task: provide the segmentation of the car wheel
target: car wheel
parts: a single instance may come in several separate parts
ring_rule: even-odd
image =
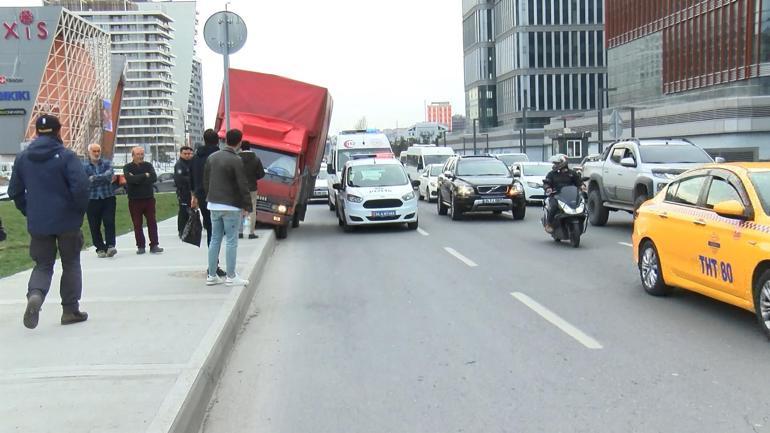
[[[522,203],[522,204],[513,206],[512,211],[513,220],[521,220],[525,218],[526,212],[526,205]]]
[[[336,207],[334,203],[332,203],[331,196],[330,196],[328,200],[328,204],[330,212],[331,211],[335,211]]]
[[[338,224],[339,226],[343,226],[344,224],[343,218],[341,217],[340,210],[339,208],[336,208],[336,213],[335,211],[338,220]]]
[[[418,200],[422,201],[423,199],[424,201],[424,197],[422,193],[422,189],[420,188],[418,188]]]
[[[609,210],[603,204],[599,191],[594,189],[589,193],[587,205],[590,223],[594,226],[602,226],[606,225],[609,215]]]
[[[636,217],[636,212],[643,203],[648,200],[648,197],[644,194],[640,194],[635,198],[634,203],[634,220]]]
[[[450,197],[451,207],[451,219],[455,221],[462,219],[462,211],[458,210],[458,205],[453,196],[451,199]]]
[[[766,270],[761,275],[757,281],[754,288],[754,303],[756,315],[762,330],[766,337],[770,338],[770,270]]]
[[[438,215],[447,215],[447,208],[445,204],[444,204],[442,200],[440,191],[439,191],[437,199],[437,211]]]
[[[640,250],[638,266],[643,287],[648,294],[655,296],[666,296],[671,294],[673,290],[670,286],[667,286],[663,278],[662,269],[659,256],[656,248],[651,240],[644,241]]]
[[[407,228],[410,230],[417,230],[419,223],[417,219],[416,221],[407,223]]]

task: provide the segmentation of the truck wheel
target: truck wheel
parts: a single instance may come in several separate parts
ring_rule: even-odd
[[[525,218],[526,210],[526,203],[519,205],[514,205],[512,209],[512,212],[513,220],[521,220]]]
[[[756,315],[763,333],[766,337],[770,338],[770,270],[766,270],[761,275],[757,281],[754,288],[754,303]]]
[[[666,284],[663,278],[661,263],[657,250],[652,241],[646,240],[642,245],[639,255],[639,261],[638,266],[643,287],[648,294],[655,296],[666,296],[672,294],[672,288]]]
[[[598,190],[594,189],[589,192],[587,207],[588,209],[590,223],[594,226],[602,226],[606,225],[609,215],[609,210],[604,206]]]
[[[441,197],[441,193],[439,191],[437,199],[437,211],[438,215],[447,215],[447,208],[444,204]]]
[[[280,226],[276,226],[275,230],[277,238],[279,239],[283,239],[287,238],[288,234],[288,225],[282,225]]]
[[[292,228],[298,228],[300,224],[300,220],[299,215],[296,211],[294,215],[293,215],[291,224]]]

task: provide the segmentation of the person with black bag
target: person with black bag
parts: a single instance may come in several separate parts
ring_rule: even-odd
[[[212,129],[207,129],[204,133],[204,146],[198,148],[192,160],[191,167],[191,176],[192,196],[191,209],[199,209],[203,220],[203,226],[206,231],[207,237],[207,246],[211,244],[212,228],[211,218],[207,200],[206,191],[204,188],[204,171],[207,159],[212,154],[219,151],[219,138],[216,132]],[[220,277],[226,277],[226,272],[217,265],[216,274]]]
[[[177,221],[178,233],[181,238],[191,214],[192,193],[191,190],[191,162],[193,155],[193,149],[187,145],[180,148],[180,156],[174,167],[174,174],[173,178],[176,189],[179,209]]]
[[[257,239],[258,237],[255,233],[256,224],[257,220],[256,216],[257,196],[257,181],[265,176],[265,172],[260,159],[251,149],[251,144],[247,141],[243,141],[241,145],[241,150],[239,155],[243,162],[245,174],[247,179],[252,205],[252,212],[246,217],[244,215],[243,220],[239,226],[239,238],[243,238],[243,228],[248,218],[249,230],[248,239]]]

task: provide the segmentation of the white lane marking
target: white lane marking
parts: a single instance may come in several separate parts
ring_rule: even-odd
[[[420,235],[425,236],[429,236],[429,233],[424,230],[420,228],[418,228],[417,231]]]
[[[554,313],[525,294],[519,292],[515,292],[510,294],[538,314],[546,320],[585,346],[590,349],[602,349],[603,347],[600,343]]]
[[[618,242],[618,244],[629,247],[633,247],[633,244],[624,242]]]
[[[452,255],[470,267],[477,267],[478,265],[474,262],[461,254],[455,250],[449,247],[445,247],[444,249],[450,254]]]

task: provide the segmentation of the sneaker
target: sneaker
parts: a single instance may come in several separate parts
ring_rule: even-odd
[[[227,277],[225,281],[225,285],[228,286],[245,286],[249,284],[248,280],[242,278],[236,274],[236,276],[231,278],[232,277]]]
[[[150,253],[155,254],[163,253],[164,249],[158,246],[151,246],[150,249]]]
[[[145,254],[146,250],[144,247],[140,247],[138,248],[137,249],[136,254],[139,255]]]
[[[72,312],[63,312],[61,319],[61,325],[67,325],[86,321],[88,318],[88,313],[81,311],[76,311]]]
[[[108,258],[114,257],[117,253],[117,251],[115,247],[108,247],[106,254]]]
[[[211,275],[207,275],[206,285],[210,286],[217,285],[221,284],[225,282],[222,278],[216,275],[212,276]]]
[[[243,233],[239,233],[238,236],[239,239],[243,239],[244,237]]]
[[[39,313],[41,306],[43,302],[43,298],[41,294],[34,293],[28,297],[27,306],[23,318],[23,322],[25,327],[29,329],[34,329],[38,325],[39,317]]]
[[[107,256],[107,252],[103,250],[97,250],[97,254],[98,258],[106,258]]]
[[[249,234],[248,237],[248,239],[257,239],[258,237],[258,235],[254,234]]]
[[[222,269],[219,267],[217,267],[216,274],[218,277],[223,278],[227,276],[226,272]]]

